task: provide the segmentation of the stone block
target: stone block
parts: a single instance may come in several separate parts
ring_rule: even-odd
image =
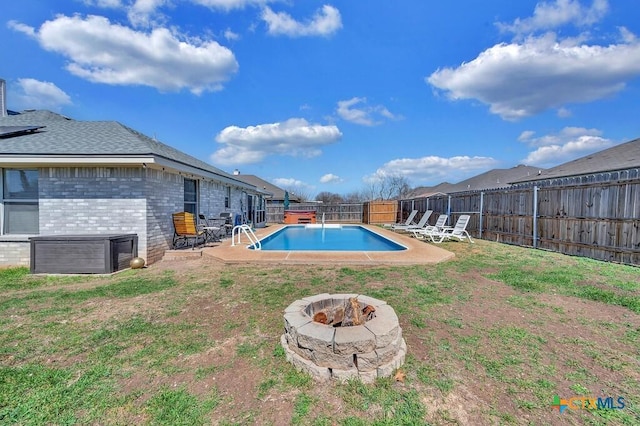
[[[324,294],[321,294],[310,296],[305,297],[300,300],[307,302],[308,304],[316,302],[322,301],[331,297],[331,295],[327,293],[322,293]]]
[[[313,351],[318,351],[326,353],[332,353],[334,344],[333,345],[335,330],[333,327],[311,321],[301,327],[297,331],[297,341],[299,346],[310,349]]]
[[[355,367],[353,355],[346,355],[331,353],[326,353],[318,351],[313,351],[311,360],[317,365],[323,367],[332,368],[336,368],[342,370],[349,370]]]
[[[286,308],[284,312],[286,313],[293,312],[301,312],[308,304],[309,303],[298,300],[291,304]]]
[[[305,372],[312,376],[313,379],[320,381],[329,381],[332,377],[330,370],[328,368],[320,367],[316,365],[312,362],[299,357],[294,354],[290,362],[294,365],[294,367],[300,371]]]
[[[289,339],[287,339],[288,341],[288,348],[295,353],[305,359],[310,360],[311,360],[313,356],[313,352],[309,349],[298,346],[297,342]]]
[[[393,309],[388,305],[383,305],[376,309],[376,317],[365,323],[364,326],[370,330],[376,337],[376,347],[380,348],[388,345],[392,342],[397,339],[397,336],[400,330],[398,319]]]
[[[394,371],[404,364],[405,361],[406,351],[401,348],[394,358],[389,362],[383,365],[378,368],[378,377],[388,377],[392,375]]]
[[[284,320],[285,328],[286,332],[290,334],[294,339],[297,335],[297,329],[298,329],[312,321],[310,317],[306,315],[301,312],[289,312],[284,314]]]
[[[359,371],[355,368],[346,370],[334,369],[331,370],[331,376],[332,378],[342,382],[345,382],[351,379],[359,379]]]
[[[361,370],[359,373],[359,377],[362,382],[366,384],[370,384],[374,383],[378,376],[377,375],[377,370],[373,370],[373,371],[362,372]]]
[[[355,354],[357,364],[357,368],[360,373],[372,371],[376,371],[379,364],[378,359],[378,355],[374,352],[368,352],[370,353],[359,354]]]
[[[402,337],[401,333],[398,333],[396,340],[384,347],[380,348],[376,348],[375,352],[376,352],[378,359],[379,364],[386,363],[393,359],[400,349],[401,345],[404,340]]]
[[[373,351],[376,345],[375,340],[375,335],[364,326],[352,326],[350,327],[337,327],[334,339],[334,343],[333,352],[340,354],[364,353]]]

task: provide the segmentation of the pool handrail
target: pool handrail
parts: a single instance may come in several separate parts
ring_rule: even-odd
[[[236,246],[236,234],[237,236],[237,244],[241,244],[241,234],[244,233],[247,237],[253,246],[255,250],[261,250],[261,243],[253,231],[251,227],[245,224],[240,224],[242,225],[237,225],[233,228],[232,233],[232,246]]]

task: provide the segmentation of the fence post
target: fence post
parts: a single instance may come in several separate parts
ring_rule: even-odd
[[[483,202],[484,192],[480,192],[480,200],[479,227],[479,239],[482,239],[483,221]]]
[[[533,223],[533,247],[537,249],[537,213],[538,215],[537,206],[538,186],[536,185],[533,189],[533,215],[532,219]]]

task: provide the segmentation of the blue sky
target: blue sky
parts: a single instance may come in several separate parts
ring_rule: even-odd
[[[310,196],[322,191],[345,194],[362,190],[385,176],[404,176],[413,187],[460,181],[494,168],[507,168],[522,164],[547,168],[640,137],[640,8],[630,0],[471,1],[379,0],[22,0],[2,3],[0,78],[7,80],[9,110],[49,109],[79,120],[115,120],[231,173],[236,169]]]

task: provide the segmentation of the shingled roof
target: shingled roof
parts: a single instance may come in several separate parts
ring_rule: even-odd
[[[141,166],[144,161],[170,165],[178,170],[196,170],[205,175],[213,175],[223,181],[254,189],[251,185],[207,163],[158,141],[115,121],[78,121],[50,111],[39,110],[25,112],[0,118],[0,129],[19,126],[26,127],[41,127],[36,130],[6,137],[0,136],[0,158],[6,162],[14,158],[30,157],[41,162],[60,157],[73,158],[79,163],[85,160],[94,159],[89,163],[96,164],[95,159],[103,159],[105,163],[128,158],[139,159]]]
[[[234,175],[236,178],[255,186],[272,195],[265,197],[270,200],[275,201],[283,201],[284,199],[285,190],[257,176],[253,175],[245,175],[237,174],[239,175]],[[294,194],[290,193],[289,196],[290,202],[298,203],[301,200]]]
[[[543,180],[592,174],[596,173],[609,172],[638,168],[640,167],[640,138],[639,138],[577,159],[543,171],[538,175],[534,175],[511,181],[510,183],[520,183]]]
[[[448,183],[442,183],[432,187],[422,187],[412,191],[413,195],[408,198],[418,198],[441,194],[443,193],[447,194],[459,192],[484,190],[502,188],[509,186],[509,182],[514,179],[524,177],[538,175],[540,169],[535,167],[520,165],[507,169],[493,169],[483,173],[454,184]]]

